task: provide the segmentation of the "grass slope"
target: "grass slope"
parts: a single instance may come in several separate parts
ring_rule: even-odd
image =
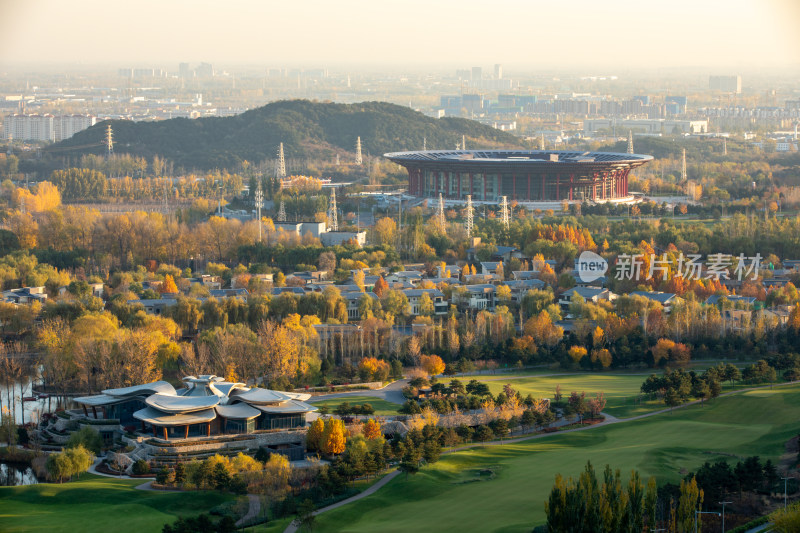
[[[524,396],[531,393],[534,398],[553,398],[556,386],[561,385],[561,393],[565,399],[572,391],[585,392],[588,398],[601,390],[608,401],[604,411],[616,417],[626,417],[665,407],[660,403],[652,405],[633,405],[633,398],[639,393],[641,385],[647,376],[643,375],[607,374],[595,373],[591,374],[568,374],[520,378],[496,379],[485,377],[477,380],[487,384],[493,394],[497,395],[507,383]],[[472,378],[462,379],[466,384]]]
[[[561,393],[565,400],[573,390],[578,393],[585,392],[587,397],[593,397],[597,393],[603,391],[607,402],[604,412],[619,418],[625,418],[663,409],[665,404],[661,401],[651,401],[635,403],[634,399],[640,395],[640,387],[649,374],[639,372],[632,374],[606,374],[602,373],[580,374],[571,374],[567,373],[555,375],[520,377],[489,376],[460,378],[465,384],[472,379],[476,379],[487,384],[494,395],[500,393],[505,384],[509,384],[524,396],[531,393],[534,398],[548,398],[552,399],[557,385],[561,385]],[[729,383],[724,382],[723,391],[731,391]]]
[[[401,406],[397,404],[390,402],[380,398],[365,396],[349,396],[345,397],[335,398],[330,399],[315,401],[313,397],[308,402],[317,407],[328,406],[331,412],[343,402],[347,402],[352,406],[367,403],[371,405],[375,410],[375,415],[396,415]]]
[[[318,516],[317,532],[363,532],[454,531],[529,532],[534,525],[545,522],[543,502],[548,496],[556,473],[575,477],[590,459],[599,470],[608,464],[623,471],[638,469],[644,478],[655,476],[660,483],[680,480],[682,469],[693,470],[705,461],[712,461],[730,454],[742,456],[755,455],[776,460],[782,452],[786,441],[798,433],[800,412],[800,387],[792,386],[748,392],[716,400],[704,407],[694,406],[640,420],[601,427],[573,433],[556,434],[511,445],[477,448],[445,456],[437,463],[406,479],[401,475],[377,493],[351,505]],[[485,469],[493,471],[494,475],[479,475]]]
[[[0,488],[0,532],[95,532],[136,533],[159,532],[164,524],[176,520],[178,516],[192,516],[208,510],[233,497],[212,492],[166,492],[142,491],[134,488],[144,480],[120,480],[85,474],[80,481],[62,484],[42,484],[30,486]]]

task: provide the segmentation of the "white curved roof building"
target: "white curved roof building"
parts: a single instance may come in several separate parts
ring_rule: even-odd
[[[305,402],[311,395],[248,387],[243,383],[230,382],[213,375],[188,376],[183,379],[184,387],[176,390],[172,385],[164,381],[122,388],[105,390],[98,395],[75,398],[76,403],[81,404],[87,417],[90,409],[94,418],[118,419],[121,426],[131,432],[138,425],[141,432],[152,432],[153,436],[168,440],[210,435],[251,433],[261,430],[279,430],[303,427],[306,423],[306,415],[318,409]]]

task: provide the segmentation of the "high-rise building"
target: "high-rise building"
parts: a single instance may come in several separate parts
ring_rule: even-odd
[[[687,110],[688,100],[686,96],[665,96],[665,103],[670,104],[675,104],[677,107],[677,112],[674,114],[685,113]]]
[[[6,140],[41,141],[54,141],[54,116],[48,114],[42,115],[34,114],[30,115],[16,114],[8,115],[4,118],[4,132]]]
[[[502,79],[503,75],[503,71],[502,66],[501,64],[495,64],[494,67],[494,78],[497,79]]]
[[[483,110],[484,106],[484,99],[483,95],[479,94],[465,94],[462,98],[462,106],[469,112],[478,112]]]
[[[97,123],[97,117],[92,115],[86,115],[74,114],[70,115],[55,116],[53,121],[54,125],[54,139],[56,142],[67,139],[79,132],[89,128]]]
[[[192,73],[190,68],[189,63],[183,62],[179,64],[179,77],[182,78],[190,78],[192,77]]]
[[[212,78],[214,75],[214,70],[212,64],[203,62],[199,65],[195,71],[196,76],[199,78]]]
[[[737,75],[733,76],[712,76],[709,77],[709,88],[712,90],[737,94],[741,94],[742,84],[741,76]]]
[[[471,72],[471,78],[473,81],[476,80],[481,80],[482,78],[482,68],[480,67],[472,67]]]
[[[55,116],[48,114],[43,115],[33,114],[13,114],[4,117],[4,135],[6,140],[37,141],[60,141],[69,138],[75,134],[96,124],[97,118],[91,115],[73,115]]]

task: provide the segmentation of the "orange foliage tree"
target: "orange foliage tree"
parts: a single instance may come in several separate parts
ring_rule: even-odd
[[[437,375],[443,373],[445,369],[445,364],[443,360],[437,355],[422,355],[420,358],[420,364],[425,370],[428,374],[433,375]]]
[[[382,435],[380,423],[370,418],[364,425],[363,430],[363,434],[366,439],[369,440],[380,438]]]

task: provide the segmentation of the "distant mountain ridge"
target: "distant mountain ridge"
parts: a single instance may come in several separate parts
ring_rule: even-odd
[[[111,123],[113,131],[115,152],[143,156],[149,159],[156,155],[170,160],[178,167],[193,169],[233,168],[244,160],[256,162],[275,158],[279,143],[283,142],[286,158],[334,158],[336,153],[354,152],[357,137],[361,137],[363,155],[377,156],[387,152],[422,149],[424,137],[428,149],[453,149],[466,136],[467,148],[525,148],[525,142],[510,134],[471,120],[450,117],[435,119],[405,107],[383,102],[369,102],[354,104],[321,103],[304,100],[287,100],[269,104],[232,117],[214,117],[194,119],[178,118],[152,122],[137,122],[118,120],[100,123],[53,146],[54,154],[70,147],[77,148],[69,154],[103,153],[106,125]]]

